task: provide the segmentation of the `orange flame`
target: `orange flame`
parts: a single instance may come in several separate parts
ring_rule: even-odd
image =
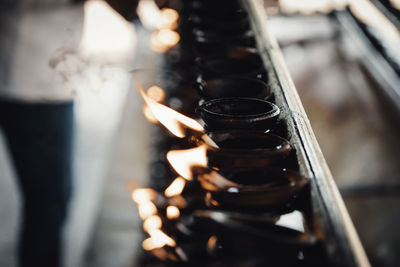
[[[186,135],[185,131],[185,127],[200,132],[204,131],[203,127],[196,121],[182,114],[177,112],[170,108],[157,102],[146,95],[140,83],[133,72],[133,76],[136,81],[139,91],[145,102],[148,106],[153,114],[161,124],[162,124],[172,133],[176,136],[182,138]]]
[[[143,113],[148,121],[152,123],[158,123],[158,120],[157,119],[151,111],[149,107],[146,105],[144,105],[143,108]]]
[[[154,190],[150,188],[138,188],[140,189],[135,189],[132,193],[132,197],[133,201],[139,204],[142,203],[151,201],[155,199],[157,195],[157,192]]]
[[[159,29],[163,28],[174,29],[177,27],[177,21],[179,17],[179,15],[177,11],[173,9],[167,8],[162,8],[160,12],[161,14],[160,19],[158,23],[158,27]]]
[[[163,89],[158,86],[151,86],[147,91],[147,95],[152,99],[157,102],[159,102],[163,101],[165,97],[165,93]]]
[[[177,177],[166,189],[163,194],[167,197],[172,197],[181,194],[185,186],[186,182],[186,180],[185,179],[181,177]]]
[[[149,201],[147,202],[143,202],[138,204],[138,209],[140,218],[143,220],[144,220],[157,213],[157,208],[154,203],[153,203]]]
[[[149,251],[157,248],[161,248],[166,245],[173,247],[177,246],[176,245],[176,242],[170,237],[160,230],[158,229],[154,229],[150,231],[149,232],[150,238],[147,238],[147,239],[143,241],[142,245],[145,250]]]
[[[175,206],[168,206],[166,210],[166,215],[168,219],[175,219],[179,218],[180,214],[180,213],[179,209]]]
[[[202,145],[195,148],[183,150],[172,150],[167,153],[167,158],[169,162],[176,172],[184,178],[188,180],[193,180],[192,167],[196,166],[207,167],[207,145]]]
[[[162,29],[153,33],[150,38],[150,47],[151,47],[153,51],[157,52],[162,53],[167,51],[178,43],[180,39],[180,34],[175,31],[168,29]]]
[[[162,226],[162,221],[160,217],[156,215],[153,215],[149,217],[143,222],[143,229],[148,233],[152,230],[156,229],[160,229]]]
[[[213,235],[208,239],[207,246],[207,247],[211,249],[215,249],[217,246],[218,239],[217,236]]]

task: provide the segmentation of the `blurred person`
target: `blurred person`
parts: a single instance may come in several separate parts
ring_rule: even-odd
[[[71,194],[72,177],[73,127],[74,123],[73,102],[74,89],[68,77],[64,75],[63,68],[68,68],[68,56],[76,53],[80,41],[83,21],[83,1],[54,0],[50,1],[40,0],[0,0],[0,129],[3,131],[16,172],[19,187],[22,194],[22,221],[18,249],[19,267],[60,267],[61,257],[62,229],[67,215],[68,205]],[[108,0],[111,6],[127,19],[131,19],[135,13],[137,1],[121,0]]]

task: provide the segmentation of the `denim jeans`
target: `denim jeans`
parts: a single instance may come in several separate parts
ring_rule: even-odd
[[[16,171],[23,201],[22,224],[19,245],[19,259],[21,267],[60,267],[60,256],[63,224],[66,218],[69,199],[71,191],[73,132],[73,102],[45,103],[34,103],[0,99],[0,126],[4,133]]]

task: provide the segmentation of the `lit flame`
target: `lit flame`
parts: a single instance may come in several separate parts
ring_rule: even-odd
[[[178,43],[180,39],[180,35],[173,29],[176,29],[178,25],[179,14],[176,10],[168,8],[164,8],[160,10],[157,6],[152,0],[148,1],[139,1],[137,12],[140,19],[143,24],[146,28],[157,29],[152,35],[150,39],[150,46],[154,52],[165,52]]]
[[[168,206],[166,210],[166,214],[168,219],[175,219],[179,218],[180,214],[180,213],[179,209],[175,206]]]
[[[143,223],[143,227],[144,231],[148,233],[152,230],[156,229],[160,229],[162,226],[162,221],[160,217],[156,215],[155,215],[148,217]]]
[[[217,244],[218,240],[217,236],[213,235],[208,239],[207,246],[210,249],[215,249],[217,248]]]
[[[149,107],[146,105],[144,105],[143,108],[143,113],[148,121],[152,123],[158,123],[158,120],[157,119],[151,111]]]
[[[167,197],[172,197],[181,194],[185,186],[186,182],[186,180],[185,179],[181,177],[177,177],[166,189],[163,194]]]
[[[193,177],[191,168],[195,166],[207,167],[207,149],[206,145],[202,145],[195,148],[183,150],[172,150],[167,153],[167,159],[171,165],[179,175],[188,180],[192,180]]]
[[[142,245],[145,250],[149,251],[157,248],[161,248],[166,245],[173,247],[177,246],[176,245],[176,242],[170,237],[160,230],[158,229],[154,229],[150,231],[149,232],[150,238],[147,238],[147,239],[143,241]]]
[[[177,11],[173,9],[167,8],[163,8],[160,12],[160,18],[158,22],[158,26],[156,26],[160,29],[175,29],[177,26],[177,22],[179,18],[179,15]]]
[[[143,0],[138,2],[137,13],[142,23],[146,28],[153,29],[161,29],[165,28],[174,29],[177,27],[177,23],[179,16],[178,12],[173,9],[168,8],[164,8],[160,10],[156,4],[153,0]]]
[[[180,39],[180,34],[175,31],[168,29],[162,29],[155,32],[151,35],[150,42],[150,46],[153,51],[162,53],[165,52],[174,46],[178,43]]]
[[[138,206],[139,215],[142,220],[144,220],[157,213],[157,208],[153,203],[149,201],[150,202],[144,202],[140,203],[136,206]]]
[[[147,91],[147,95],[152,99],[157,102],[159,102],[163,101],[165,97],[165,93],[163,89],[158,86],[151,86]]]
[[[192,129],[199,132],[203,132],[204,130],[202,126],[196,121],[188,117],[181,114],[166,106],[159,103],[147,96],[134,73],[133,72],[133,76],[136,81],[139,91],[145,102],[148,106],[153,114],[161,124],[162,124],[172,133],[176,136],[181,138],[185,137],[185,127]]]
[[[150,188],[138,188],[140,189],[135,189],[132,193],[132,197],[133,201],[139,204],[142,203],[151,201],[155,199],[157,195],[156,191]]]

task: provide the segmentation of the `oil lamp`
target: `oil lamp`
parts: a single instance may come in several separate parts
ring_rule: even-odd
[[[261,99],[238,97],[233,98],[225,98],[209,100],[200,105],[197,110],[206,125],[207,130],[230,129],[250,129],[267,130],[272,128],[275,124],[280,113],[280,109],[273,103]]]

